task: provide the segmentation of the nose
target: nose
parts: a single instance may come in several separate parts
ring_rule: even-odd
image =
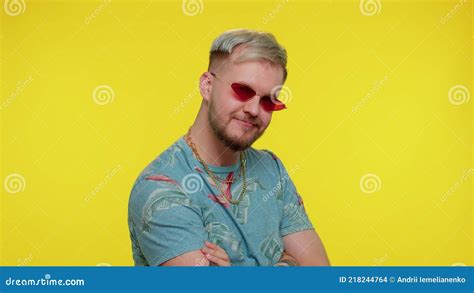
[[[254,117],[256,117],[259,115],[260,109],[260,97],[258,96],[254,96],[253,98],[246,102],[245,102],[243,110],[250,115]]]

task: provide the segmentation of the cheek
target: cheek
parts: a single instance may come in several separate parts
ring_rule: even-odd
[[[272,117],[272,113],[262,112],[261,116],[262,128],[264,129],[268,127],[271,121]]]
[[[219,112],[219,116],[229,119],[234,115],[232,114],[239,112],[242,106],[242,103],[237,100],[233,97],[228,94],[223,94],[218,98],[218,102],[216,105],[216,111]]]
[[[220,117],[225,117],[232,113],[234,108],[238,106],[234,105],[235,101],[232,101],[231,97],[229,97],[227,93],[219,92],[215,92],[212,97],[213,101],[213,107],[216,115]]]

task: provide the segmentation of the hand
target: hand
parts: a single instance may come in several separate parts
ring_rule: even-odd
[[[299,265],[296,259],[289,254],[287,252],[283,251],[280,259],[278,263],[273,266],[299,266]]]
[[[220,266],[230,266],[230,260],[224,249],[213,243],[206,241],[205,240],[205,245],[201,250],[201,251],[209,261],[215,265]]]

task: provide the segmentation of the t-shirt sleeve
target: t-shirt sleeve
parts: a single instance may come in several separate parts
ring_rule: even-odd
[[[161,264],[184,253],[202,248],[207,237],[207,234],[201,218],[199,207],[193,204],[190,197],[175,183],[171,180],[167,182],[162,182],[150,180],[143,180],[134,187],[131,197],[135,199],[133,208],[131,209],[135,211],[135,218],[141,222],[137,225],[136,241],[142,254],[150,266],[156,266]]]
[[[298,193],[295,186],[281,160],[274,154],[268,151],[277,165],[280,178],[279,177],[282,195],[278,197],[282,204],[282,216],[280,224],[280,233],[282,237],[286,235],[305,230],[314,229],[314,228],[305,210],[302,198]]]

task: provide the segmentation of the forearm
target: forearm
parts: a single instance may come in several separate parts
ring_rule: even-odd
[[[315,230],[305,230],[284,236],[283,239],[285,246],[285,251],[290,254],[296,259],[299,266],[330,266],[329,260],[322,242],[317,234]]]

